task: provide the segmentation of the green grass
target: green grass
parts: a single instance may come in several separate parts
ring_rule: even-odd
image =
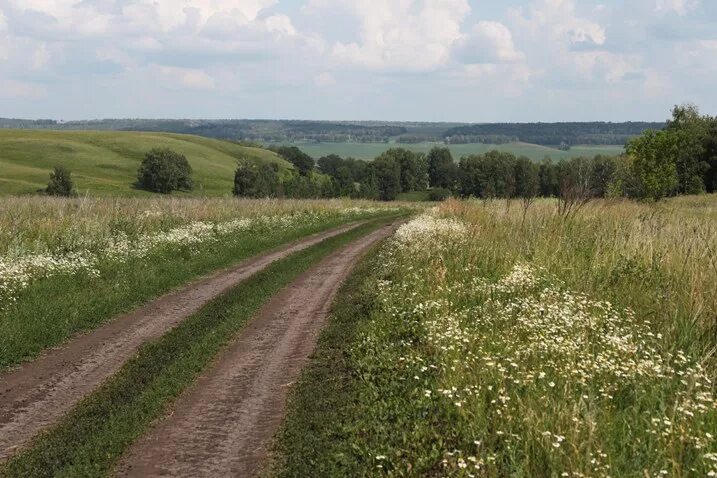
[[[193,169],[196,186],[194,192],[179,195],[214,196],[231,195],[235,168],[238,160],[278,163],[284,169],[292,168],[290,164],[268,150],[244,147],[228,142],[195,136],[165,133],[118,132],[14,130],[0,130],[0,195],[19,194],[30,194],[46,187],[50,172],[55,165],[63,165],[71,170],[78,193],[102,196],[147,196],[152,194],[133,188],[138,168],[145,153],[154,147],[168,147],[186,156]]]
[[[139,353],[97,391],[84,400],[57,426],[34,441],[31,447],[5,464],[0,470],[1,477],[22,476],[46,477],[55,476],[100,476],[108,474],[125,449],[161,415],[172,401],[238,332],[247,321],[271,297],[318,261],[339,248],[381,226],[386,221],[374,221],[279,261],[212,302],[157,341],[144,346]]]
[[[427,191],[413,191],[404,193],[400,193],[397,198],[398,201],[415,202],[419,202],[428,201],[429,196],[430,192],[426,190]]]
[[[568,151],[562,151],[557,149],[539,145],[524,143],[511,143],[502,145],[478,144],[470,144],[450,145],[449,147],[456,160],[465,155],[478,154],[493,150],[510,152],[518,156],[524,155],[535,161],[541,160],[547,156],[556,160],[584,156],[594,156],[599,154],[615,156],[623,153],[623,146],[616,145],[598,146],[575,146]],[[358,159],[371,160],[391,147],[400,147],[419,152],[427,152],[435,146],[444,146],[444,144],[432,143],[404,144],[396,143],[294,143],[301,149],[316,159],[329,154],[337,154],[343,157],[353,157]]]
[[[126,262],[106,261],[99,265],[99,278],[82,271],[75,274],[63,274],[36,281],[21,293],[17,302],[0,312],[0,335],[2,342],[0,349],[0,370],[35,356],[47,348],[61,343],[73,335],[100,325],[118,314],[132,309],[164,293],[204,274],[236,263],[274,247],[347,222],[346,218],[335,217],[325,220],[308,222],[297,227],[272,229],[257,226],[216,243],[200,244],[191,248],[163,247],[143,259],[132,259]]]
[[[702,196],[649,204],[620,201],[595,201],[569,220],[556,216],[554,200],[539,200],[524,217],[516,203],[508,211],[504,202],[445,201],[432,216],[419,218],[384,247],[341,296],[312,364],[298,385],[279,443],[274,473],[280,476],[517,476],[706,476],[717,471],[717,363],[714,356],[717,306],[716,196]]]

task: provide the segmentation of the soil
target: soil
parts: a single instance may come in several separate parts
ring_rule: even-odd
[[[355,223],[313,235],[281,247],[199,280],[161,297],[130,313],[120,316],[104,325],[85,334],[77,336],[62,346],[48,350],[38,358],[0,375],[0,461],[10,457],[39,432],[54,424],[80,400],[121,368],[145,342],[157,339],[219,295],[280,259],[356,227],[362,223]]]
[[[260,472],[267,459],[268,447],[283,418],[287,394],[313,351],[319,334],[327,318],[334,296],[358,259],[368,248],[394,231],[396,225],[382,228],[333,253],[301,276],[269,301],[241,332],[238,338],[230,344],[176,402],[171,412],[130,448],[117,468],[118,475],[135,477],[164,476],[180,477],[253,476]]]

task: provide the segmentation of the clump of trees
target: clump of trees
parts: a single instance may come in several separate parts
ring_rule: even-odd
[[[177,190],[183,190],[188,191],[193,189],[194,185],[192,178],[192,169],[185,156],[166,148],[155,148],[146,153],[138,172],[138,186],[143,189],[155,192],[167,194]]]
[[[705,192],[717,192],[717,118],[699,114],[699,109],[694,105],[689,104],[675,107],[672,112],[672,119],[667,122],[667,126],[661,131],[648,131],[629,142],[626,150],[632,161],[632,170],[635,176],[636,194],[640,197],[658,199],[671,195],[686,194],[697,194]]]
[[[71,176],[71,172],[63,166],[59,165],[54,167],[54,169],[50,174],[50,179],[45,191],[49,195],[55,196],[72,197],[76,195],[73,182]]]
[[[428,185],[428,166],[425,154],[412,152],[403,148],[391,148],[371,162],[341,157],[334,154],[322,157],[316,162],[296,147],[282,147],[274,150],[295,166],[295,171],[287,171],[283,178],[277,168],[270,170],[260,166],[241,163],[235,174],[234,195],[252,197],[326,198],[331,197],[345,197],[375,199],[386,201],[395,200],[400,193],[418,190],[425,190]]]

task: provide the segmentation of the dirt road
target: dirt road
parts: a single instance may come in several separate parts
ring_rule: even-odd
[[[41,430],[55,423],[81,399],[119,369],[147,341],[158,338],[197,311],[209,301],[277,260],[358,226],[354,223],[307,237],[246,261],[230,269],[219,272],[166,295],[128,314],[122,316],[84,335],[78,336],[65,345],[48,351],[36,360],[0,375],[0,461],[12,455]]]
[[[119,476],[147,477],[152,476],[194,477],[203,476],[251,476],[256,474],[264,463],[268,445],[282,420],[288,388],[298,377],[302,367],[313,350],[335,294],[357,260],[370,246],[393,232],[395,226],[386,226],[334,253],[305,273],[271,300],[245,328],[238,339],[230,345],[177,402],[172,413],[132,447],[118,467]]]

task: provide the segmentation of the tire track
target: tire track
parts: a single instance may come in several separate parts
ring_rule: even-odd
[[[283,246],[245,261],[233,267],[194,282],[149,303],[130,313],[122,315],[84,335],[77,336],[65,345],[47,351],[37,359],[0,375],[0,461],[7,459],[15,453],[41,430],[54,424],[80,400],[121,368],[124,363],[135,354],[143,343],[158,338],[197,311],[209,301],[278,260],[354,228],[364,222],[359,222],[322,232]]]
[[[314,349],[319,333],[325,321],[335,294],[357,260],[369,247],[392,233],[396,226],[390,225],[377,230],[330,255],[301,276],[269,301],[252,321],[247,324],[239,336],[177,401],[171,414],[133,445],[117,468],[117,475],[135,477],[162,476],[184,477],[252,476],[260,470],[266,459],[267,448],[283,417],[288,388],[298,377],[303,366]]]

